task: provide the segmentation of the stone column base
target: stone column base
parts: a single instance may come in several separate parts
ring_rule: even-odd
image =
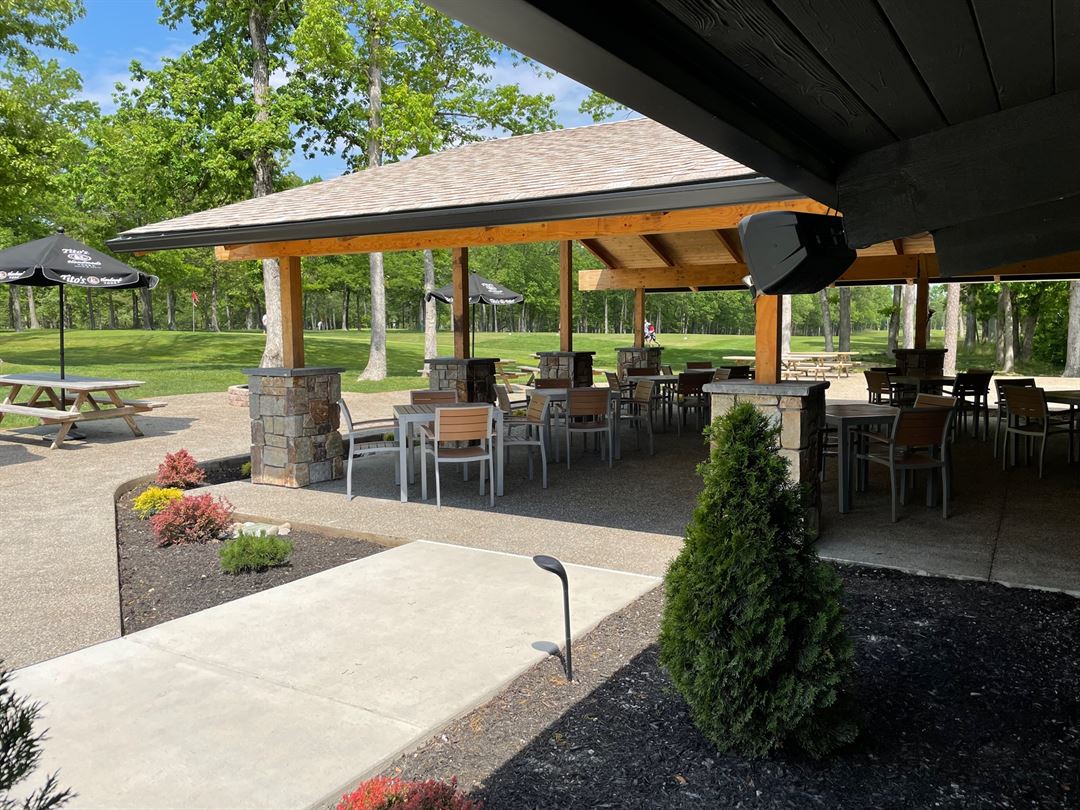
[[[340,397],[342,368],[260,368],[244,370],[249,379],[252,446],[251,450],[252,483],[297,488],[342,477],[344,450],[339,428],[340,417],[338,403]]]
[[[825,391],[830,386],[829,382],[785,381],[774,384],[758,384],[750,380],[729,380],[706,384],[704,390],[711,395],[712,414],[714,418],[723,414],[739,403],[750,403],[781,427],[779,454],[789,461],[788,475],[793,482],[806,485],[809,493],[806,514],[807,527],[814,540],[819,536],[821,513],[821,485],[819,472],[821,459],[821,433],[825,423]]]

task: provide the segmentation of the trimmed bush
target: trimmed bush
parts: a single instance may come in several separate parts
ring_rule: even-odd
[[[139,518],[144,520],[163,510],[173,501],[183,497],[183,493],[181,489],[173,487],[166,487],[150,486],[137,497],[133,504],[133,510]]]
[[[252,466],[251,462],[249,461],[243,463],[240,468],[240,473],[241,477],[245,478],[249,478],[251,476]]]
[[[219,551],[219,557],[223,572],[230,574],[239,574],[245,572],[259,572],[284,563],[293,551],[292,542],[278,536],[272,535],[240,534],[236,538],[225,543]]]
[[[365,781],[354,791],[343,796],[337,806],[337,810],[390,810],[395,807],[404,810],[482,810],[483,806],[481,802],[470,800],[457,789],[457,781],[455,777],[448,782],[433,780],[421,781],[408,781],[393,777],[376,777]]]
[[[182,448],[174,453],[166,454],[164,461],[159,465],[157,478],[155,482],[158,486],[167,487],[178,487],[184,489],[199,486],[205,482],[206,474],[204,470],[198,467],[196,460],[187,450]]]
[[[660,638],[661,660],[688,704],[696,726],[722,750],[759,758],[778,748],[797,748],[818,757],[854,739],[858,731],[847,710],[843,690],[852,675],[852,646],[846,634],[840,602],[841,586],[837,573],[818,560],[805,531],[802,490],[788,479],[788,461],[778,453],[778,427],[749,404],[740,404],[716,420],[706,433],[713,444],[710,459],[698,468],[705,482],[681,552],[670,566],[665,579],[666,599]]]
[[[196,496],[185,496],[172,502],[162,511],[149,519],[159,547],[187,543],[203,543],[217,540],[227,532],[231,525],[233,508],[229,500],[208,494]]]

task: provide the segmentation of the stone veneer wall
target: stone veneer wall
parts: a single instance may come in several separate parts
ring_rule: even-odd
[[[249,407],[252,442],[251,450],[252,482],[295,488],[339,478],[343,475],[344,450],[339,429],[339,406],[342,368],[311,368],[295,369],[261,368],[244,370],[249,378]]]
[[[943,372],[946,349],[942,348],[922,349],[905,349],[899,348],[894,351],[897,366],[901,374],[922,375],[941,375]]]
[[[446,357],[427,358],[424,362],[428,369],[429,383],[429,390],[458,390],[459,401],[468,401],[494,403],[495,399],[495,375],[497,358],[475,358],[463,359],[450,356]]]
[[[539,378],[544,379],[570,379],[573,387],[589,387],[593,385],[593,357],[596,353],[591,351],[573,352],[551,351],[553,352],[539,352]]]
[[[703,389],[711,395],[712,415],[715,419],[739,403],[750,403],[780,426],[780,454],[789,461],[789,476],[794,482],[808,485],[810,495],[806,517],[811,536],[816,538],[820,530],[821,504],[820,458],[821,448],[821,433],[825,423],[825,391],[830,386],[828,382],[781,381],[775,384],[757,384],[749,379],[708,383]]]
[[[617,373],[620,378],[625,378],[627,368],[652,368],[660,371],[662,347],[656,346],[646,347],[626,347],[617,349]]]

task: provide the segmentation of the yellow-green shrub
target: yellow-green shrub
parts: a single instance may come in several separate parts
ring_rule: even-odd
[[[140,518],[144,520],[162,511],[172,502],[183,497],[183,492],[180,488],[150,486],[136,498],[133,505],[133,509]]]

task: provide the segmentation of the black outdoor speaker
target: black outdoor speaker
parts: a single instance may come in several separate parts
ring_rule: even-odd
[[[856,258],[856,252],[846,244],[842,218],[837,216],[781,211],[757,213],[740,220],[739,233],[750,274],[758,291],[768,294],[797,294],[818,292],[837,280]]]

